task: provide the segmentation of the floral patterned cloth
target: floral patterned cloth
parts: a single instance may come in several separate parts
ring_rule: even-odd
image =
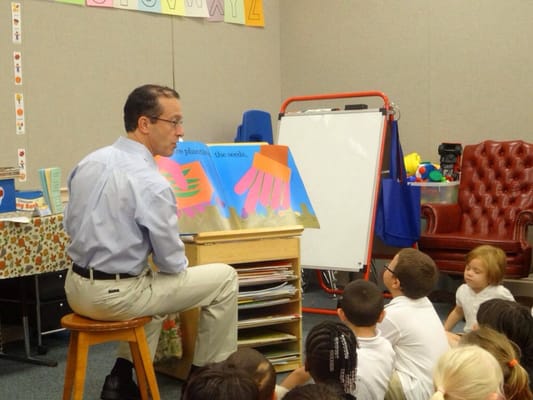
[[[62,270],[68,268],[71,262],[65,250],[68,243],[68,237],[62,227],[63,215],[58,214],[49,216],[32,218],[29,223],[23,223],[4,221],[0,221],[0,279],[31,275]]]
[[[182,358],[182,345],[180,325],[179,313],[169,314],[164,321],[158,345],[154,359],[154,362],[165,361],[174,358]]]

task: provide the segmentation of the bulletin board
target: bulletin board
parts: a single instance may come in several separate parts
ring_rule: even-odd
[[[301,240],[301,267],[325,270],[359,271],[370,264],[373,235],[373,225],[379,188],[383,149],[386,135],[388,102],[385,95],[382,95],[386,101],[386,108],[359,110],[323,110],[299,112],[285,112],[283,106],[278,127],[278,142],[289,146],[299,170],[320,224],[320,229],[305,229]]]

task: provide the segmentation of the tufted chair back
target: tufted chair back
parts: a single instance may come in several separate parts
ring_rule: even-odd
[[[491,244],[502,248],[507,254],[507,277],[520,277],[529,275],[531,260],[531,245],[527,240],[528,225],[533,223],[533,144],[518,140],[505,142],[487,141],[478,144],[465,146],[462,157],[461,174],[457,205],[435,204],[423,204],[422,213],[427,221],[426,231],[421,234],[418,248],[433,257],[440,270],[447,273],[463,274],[464,260],[467,253],[476,246],[483,244]]]

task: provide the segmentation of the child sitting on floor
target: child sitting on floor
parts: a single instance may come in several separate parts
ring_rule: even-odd
[[[451,332],[457,323],[464,318],[465,320],[464,332],[470,332],[477,322],[476,315],[479,307],[481,303],[493,298],[499,298],[507,300],[514,300],[510,291],[501,284],[504,277],[506,265],[506,257],[505,253],[502,249],[489,245],[483,245],[475,248],[467,254],[464,275],[465,284],[460,285],[456,292],[456,305],[446,319],[444,326],[448,334],[450,344],[455,344],[459,338]]]
[[[239,368],[249,373],[258,385],[259,393],[258,400],[275,400],[276,376],[275,370],[271,362],[261,353],[253,348],[243,347],[231,354],[225,362],[231,367]]]
[[[382,322],[377,325],[383,336],[390,341],[396,354],[394,365],[394,371],[389,384],[385,399],[404,400],[427,400],[433,391],[432,377],[431,373],[439,357],[450,348],[448,343],[443,325],[433,305],[427,297],[436,284],[438,273],[435,263],[428,255],[413,248],[404,248],[397,253],[389,265],[384,268],[383,281],[393,298],[385,307],[385,316]]]
[[[294,371],[283,380],[281,387],[288,391],[299,385],[309,382],[309,375],[317,383],[324,383],[335,386],[343,390],[345,394],[344,399],[355,399],[357,371],[357,340],[352,330],[343,323],[326,320],[312,327],[305,340],[305,366]],[[283,395],[287,392],[279,394]]]
[[[358,365],[357,398],[368,400],[383,400],[386,391],[392,374],[395,355],[393,348],[389,341],[381,336],[380,331],[376,328],[376,324],[382,321],[385,315],[383,295],[375,283],[362,279],[350,282],[346,285],[339,303],[340,307],[337,311],[340,319],[350,327],[356,336],[359,345],[358,352]]]

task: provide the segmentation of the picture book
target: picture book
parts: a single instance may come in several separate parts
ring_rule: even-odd
[[[192,234],[202,232],[296,225],[301,225],[307,228],[319,228],[319,223],[288,146],[256,143],[207,144],[199,142],[180,142],[172,157],[157,157],[156,161],[163,176],[170,182],[176,197],[180,230],[180,234]]]
[[[58,167],[52,167],[50,168],[43,168],[39,169],[39,174],[43,195],[49,208],[51,214],[57,214],[63,212],[63,204],[61,198],[60,186],[61,184],[61,169]],[[40,215],[45,215],[48,213],[45,212]]]

